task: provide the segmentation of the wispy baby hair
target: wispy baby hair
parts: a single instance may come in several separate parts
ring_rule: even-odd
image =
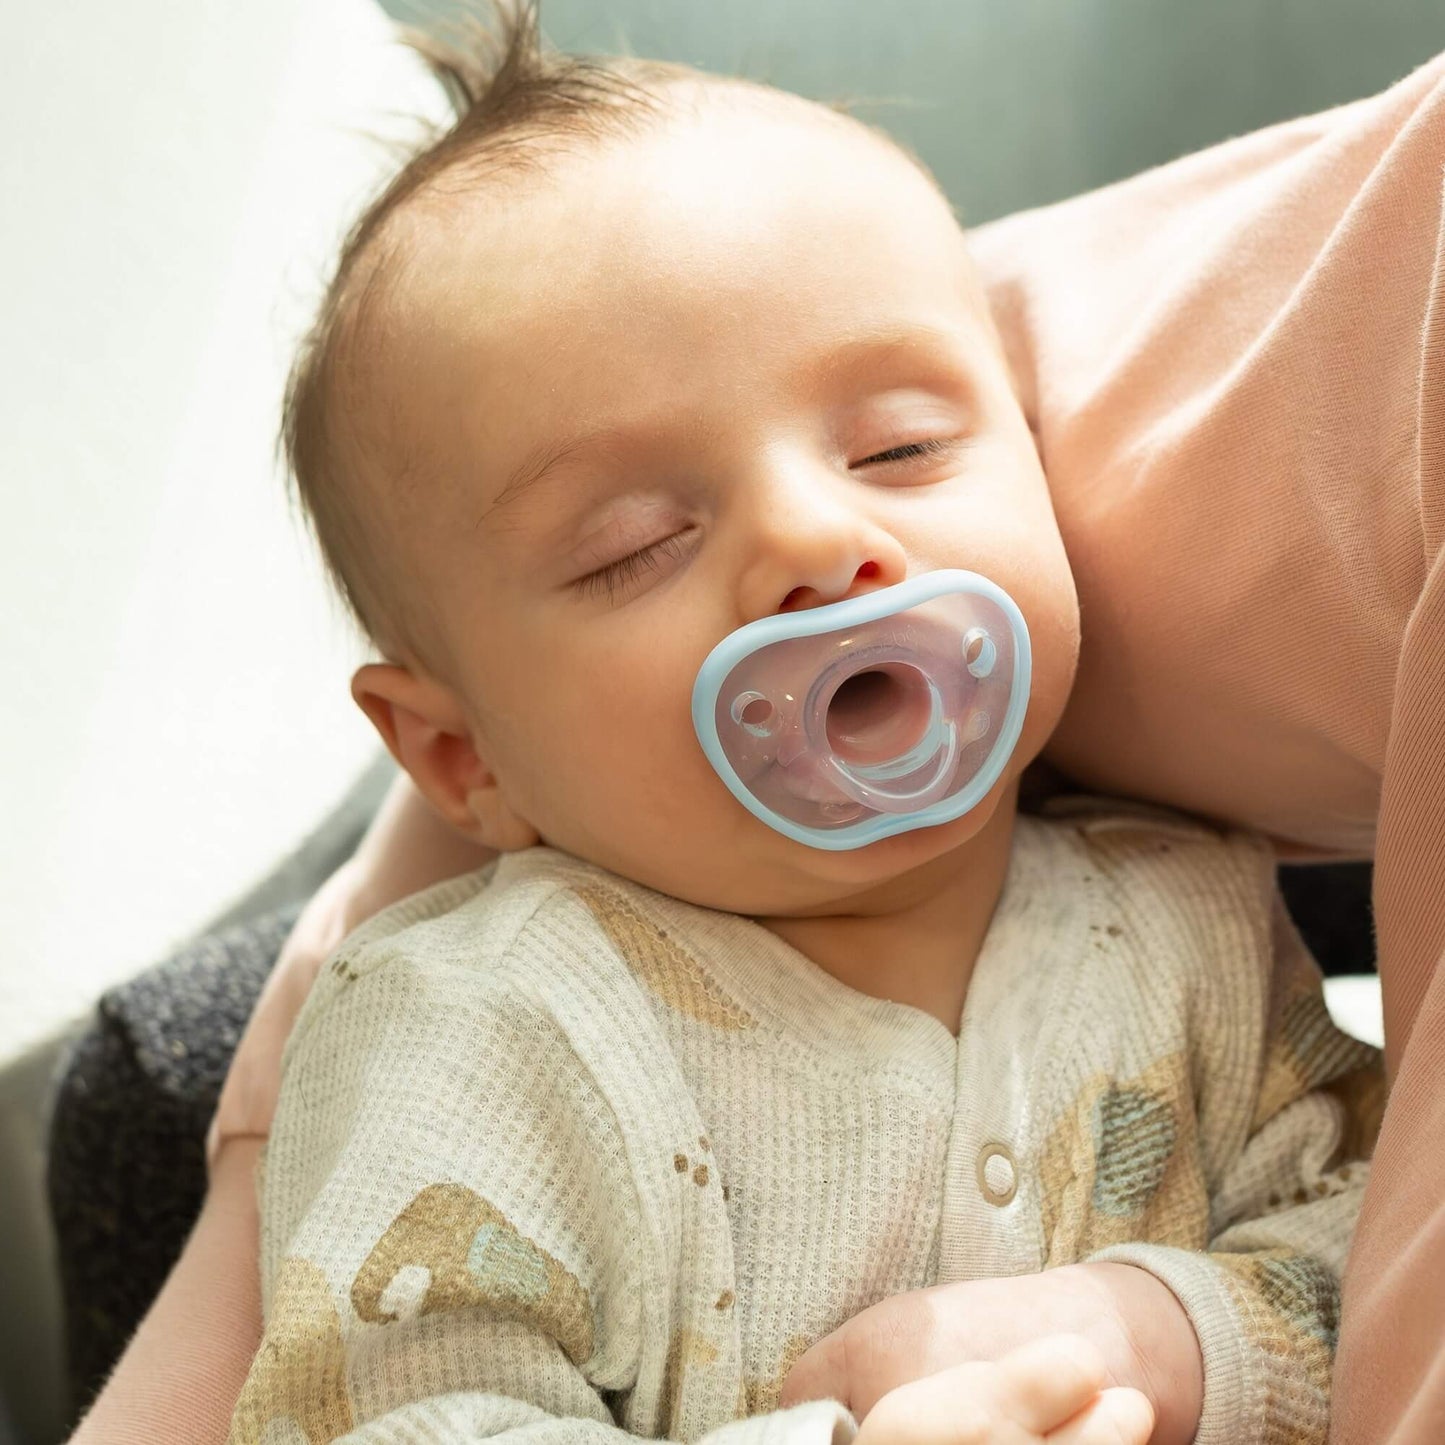
[[[441,36],[403,31],[403,39],[422,56],[446,92],[456,116],[449,126],[433,127],[349,230],[316,317],[294,360],[285,393],[280,440],[298,499],[318,542],[328,572],[359,624],[385,652],[404,643],[417,653],[424,651],[374,540],[362,491],[352,484],[360,454],[352,439],[359,410],[354,376],[368,317],[384,298],[402,255],[391,217],[446,178],[449,188],[477,189],[510,174],[529,171],[582,145],[637,132],[664,108],[666,91],[677,82],[700,76],[686,67],[624,57],[575,57],[547,47],[541,37],[536,0],[492,0],[487,12],[452,24]]]

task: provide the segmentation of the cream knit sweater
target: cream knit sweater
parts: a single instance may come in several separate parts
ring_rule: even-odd
[[[958,1038],[921,1011],[854,993],[753,922],[683,904],[544,848],[406,900],[353,935],[322,974],[293,1036],[265,1171],[262,1251],[266,1334],[234,1418],[233,1441],[455,1442],[502,1435],[599,1445],[628,1435],[730,1445],[847,1440],[853,1421],[833,1402],[774,1408],[785,1373],[803,1349],[865,1307],[897,1291],[1096,1258],[1128,1261],[1158,1274],[1188,1308],[1203,1347],[1207,1378],[1201,1442],[1323,1441],[1342,1263],[1366,1171],[1358,1162],[1380,1097],[1374,1054],[1330,1026],[1313,968],[1275,898],[1271,854],[1258,841],[1170,817],[1083,807],[1067,817],[1019,819],[1007,883],[978,960]]]

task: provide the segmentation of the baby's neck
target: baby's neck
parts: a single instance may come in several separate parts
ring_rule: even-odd
[[[1016,791],[1011,789],[983,829],[965,844],[897,881],[897,886],[875,896],[857,912],[808,917],[763,917],[756,920],[841,982],[866,995],[909,1005],[926,1012],[957,1034],[973,969],[1000,895],[1008,867],[1016,805]]]

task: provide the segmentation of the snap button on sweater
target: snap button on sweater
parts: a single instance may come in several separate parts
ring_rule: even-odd
[[[1002,1144],[991,1143],[984,1146],[979,1155],[977,1172],[980,1188],[986,1200],[993,1205],[1001,1207],[1011,1202],[1017,1192],[1017,1174],[1016,1165],[1010,1150]]]

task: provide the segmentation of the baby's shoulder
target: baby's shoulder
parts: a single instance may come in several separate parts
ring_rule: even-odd
[[[1026,842],[1044,861],[1040,879],[1073,880],[1097,929],[1158,967],[1211,991],[1232,989],[1247,976],[1252,994],[1270,969],[1277,888],[1273,851],[1262,835],[1151,805],[1090,796],[1069,796],[1051,800],[1039,813],[1024,821]]]
[[[625,907],[635,928],[651,927],[644,890],[553,850],[539,848],[503,858],[492,868],[406,899],[351,936],[325,967],[286,1048],[280,1118],[356,1108],[363,1110],[373,1132],[407,1141],[461,1118],[497,1137],[518,1131],[518,1149],[539,1130],[564,1154],[609,1153],[619,1139],[628,1140],[625,1156],[672,1159],[674,1140],[702,1133],[687,1082],[644,994],[608,932]]]
[[[504,856],[486,868],[418,893],[388,908],[352,933],[323,967],[296,1029],[300,1035],[311,1021],[356,992],[387,997],[392,1013],[435,1012],[439,1028],[462,1013],[473,1027],[479,1014],[553,1014],[576,1011],[578,1000],[607,995],[611,1015],[629,1011],[628,971],[616,947],[617,919],[625,916],[636,930],[651,927],[648,891],[558,851],[542,847]]]
[[[1106,879],[1143,886],[1150,880],[1176,888],[1203,875],[1244,877],[1254,884],[1265,881],[1266,894],[1272,890],[1274,854],[1264,835],[1153,804],[1087,794],[1068,794],[1051,798],[1030,815],[1026,825],[1053,842],[1055,848],[1089,856]]]

